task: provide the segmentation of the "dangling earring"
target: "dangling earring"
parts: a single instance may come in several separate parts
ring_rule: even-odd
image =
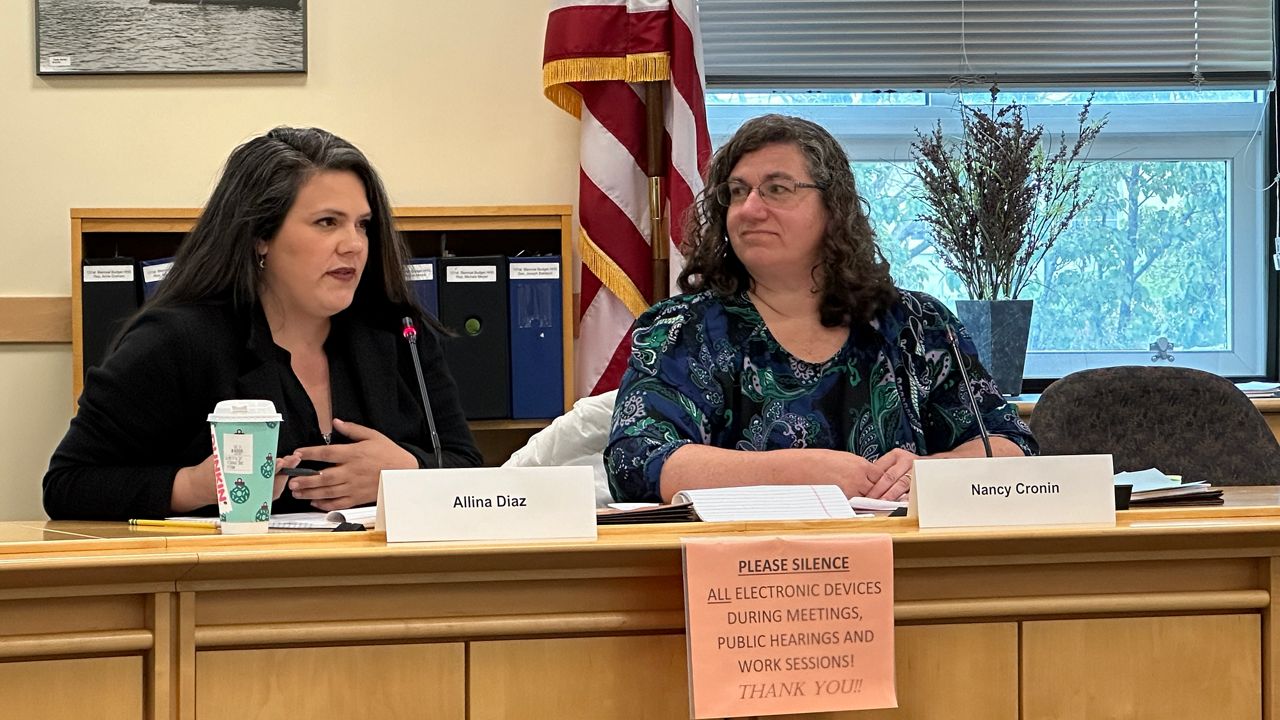
[[[266,254],[264,253],[259,255],[258,254],[257,266],[260,271],[265,269],[265,260]]]

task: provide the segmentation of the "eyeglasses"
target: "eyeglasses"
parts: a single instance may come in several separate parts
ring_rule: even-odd
[[[756,187],[739,181],[728,181],[717,186],[714,190],[714,196],[717,202],[726,208],[743,204],[754,189],[764,205],[775,208],[793,208],[800,200],[799,190],[808,188],[822,190],[825,186],[780,178],[766,180]]]

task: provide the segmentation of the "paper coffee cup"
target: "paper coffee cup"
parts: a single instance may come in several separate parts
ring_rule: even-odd
[[[214,458],[214,469],[221,530],[225,534],[267,533],[270,519],[279,428],[282,418],[270,400],[229,400],[219,402],[208,418],[211,429]]]

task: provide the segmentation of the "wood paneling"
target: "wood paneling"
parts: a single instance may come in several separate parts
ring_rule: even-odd
[[[470,720],[541,720],[545,718],[590,718],[594,720],[663,720],[689,717],[685,640],[683,635],[660,635],[588,638],[518,640],[471,643],[470,656]]]
[[[1049,718],[1258,718],[1277,698],[1277,553],[1280,546],[1280,487],[1227,488],[1228,507],[1119,513],[1116,527],[960,529],[921,533],[909,519],[776,523],[708,523],[602,528],[597,541],[387,544],[383,533],[305,533],[247,537],[133,533],[121,523],[53,522],[0,523],[0,707],[16,717],[102,717],[101,703],[129,717],[182,720],[295,716],[462,717],[493,717],[687,718],[681,540],[690,536],[888,534],[894,542],[899,708],[824,716],[826,720],[870,718]],[[5,704],[16,686],[25,705]]]
[[[103,596],[71,597],[54,599],[46,598],[23,600],[0,600],[0,638],[12,635],[29,635],[45,633],[89,633],[100,631],[139,629],[145,627],[145,601],[139,597]]]
[[[65,720],[81,718],[99,720],[141,720],[144,716],[144,662],[141,656],[52,660],[28,662],[0,663],[0,706],[4,717],[25,720]]]
[[[502,641],[471,644],[471,720],[566,717],[586,717],[616,720],[684,717],[688,712],[685,643],[683,635]],[[949,720],[1017,720],[1017,671],[1018,636],[1016,623],[900,627],[896,631],[896,666],[900,708],[893,710],[786,716],[816,720],[889,720],[895,718],[945,717]],[[632,668],[615,674],[601,671],[605,667]]]
[[[202,651],[196,656],[196,717],[203,719],[231,718],[241,720],[284,718],[376,718],[380,720],[461,719],[465,717],[464,677],[465,651],[462,643],[439,644]]]
[[[899,708],[893,709],[840,713],[808,714],[785,716],[799,720],[907,720],[917,718],[945,718],[949,720],[1018,720],[1018,631],[1015,623],[991,623],[956,625],[909,626],[895,628],[895,663]]]
[[[1169,718],[1213,718],[1217,720],[1253,720],[1261,717],[1261,618],[1258,614],[1082,619],[1025,622],[1023,626],[1022,683],[1023,717],[1047,720],[1090,720],[1098,718],[1125,718],[1131,720],[1165,720]]]
[[[46,297],[0,297],[0,343],[71,343],[72,326],[71,299],[66,296]]]

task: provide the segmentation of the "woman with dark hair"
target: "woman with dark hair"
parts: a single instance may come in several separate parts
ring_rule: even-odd
[[[214,513],[216,499],[208,415],[220,400],[270,399],[282,415],[277,462],[282,468],[308,464],[321,474],[288,479],[277,473],[274,512],[341,509],[375,501],[381,469],[434,467],[433,449],[409,351],[400,334],[402,318],[437,327],[417,306],[403,276],[407,251],[394,226],[386,190],[365,156],[350,143],[321,129],[280,127],[236,148],[196,225],[180,245],[172,269],[153,297],[129,323],[102,366],[90,370],[71,427],[54,453],[43,483],[45,511],[54,519],[126,519]],[[473,467],[481,463],[434,333],[421,332],[422,358],[445,466]]]
[[[658,303],[638,318],[631,332],[631,356],[618,393],[605,460],[613,492],[619,500],[668,500],[682,489],[765,484],[840,484],[846,495],[898,499],[908,490],[913,460],[919,456],[983,456],[984,450],[946,333],[955,327],[995,455],[1019,455],[1037,452],[1030,431],[978,363],[975,349],[950,311],[932,296],[895,288],[858,194],[847,155],[836,140],[819,125],[794,117],[770,115],[749,120],[716,152],[707,171],[707,182],[688,219],[686,263],[678,281],[684,294]]]

